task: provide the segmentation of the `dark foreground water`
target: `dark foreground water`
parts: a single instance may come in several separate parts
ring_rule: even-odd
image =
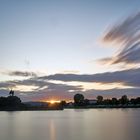
[[[0,140],[140,140],[140,109],[102,109],[76,110],[72,110],[56,111],[34,111],[4,112],[0,112]]]

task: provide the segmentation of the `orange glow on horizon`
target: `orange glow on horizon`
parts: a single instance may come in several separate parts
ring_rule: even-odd
[[[56,103],[60,103],[62,101],[66,101],[68,103],[69,102],[73,102],[73,99],[61,99],[63,100],[59,99],[40,99],[42,100],[37,100],[35,101],[45,102],[53,104]]]
[[[61,102],[58,100],[48,100],[50,101],[45,101],[50,103],[52,104],[59,103]]]

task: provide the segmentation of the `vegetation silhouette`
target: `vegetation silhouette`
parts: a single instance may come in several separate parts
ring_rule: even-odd
[[[74,100],[75,106],[79,106],[84,105],[84,96],[81,94],[78,94],[74,95]]]
[[[99,96],[101,95],[97,96],[97,102],[98,104],[102,104],[103,98],[103,96]]]
[[[90,102],[93,101],[93,100],[88,99],[84,99],[84,96],[83,95],[78,93],[79,94],[75,94],[73,100],[74,98],[74,107],[87,108],[122,108],[133,107],[131,108],[136,107],[140,107],[140,97],[130,99],[126,96],[128,95],[123,95],[122,97],[118,99],[114,97],[111,99],[104,99],[103,96],[99,95],[98,97],[97,95],[96,102],[92,103]]]
[[[14,96],[14,92],[15,91],[11,90],[10,89],[9,96]]]
[[[20,98],[19,98],[16,96],[10,96],[6,97],[0,97],[0,110],[21,110],[19,109],[23,106],[22,105]]]
[[[53,104],[49,102],[35,102],[30,104],[22,103],[21,99],[18,97],[14,95],[14,91],[12,90],[10,90],[9,95],[8,97],[0,97],[0,111],[10,111],[27,110],[31,110],[29,111],[36,110],[62,110],[65,108],[140,108],[140,97],[132,98],[130,99],[126,96],[128,95],[123,95],[122,97],[117,99],[117,98],[114,97],[110,99],[104,99],[102,95],[97,96],[96,100],[94,99],[85,99],[84,95],[79,93],[75,94],[73,98],[74,100],[74,102],[68,102],[64,101],[64,100],[59,103],[53,103]]]
[[[19,97],[15,96],[14,95],[14,91],[12,90],[10,90],[9,95],[8,97],[0,97],[0,111],[16,111],[20,110],[18,111],[23,110],[62,110],[63,108],[63,104],[64,106],[65,102],[52,104],[46,103],[41,103],[41,101],[39,106],[37,105],[33,106],[29,104],[22,103],[21,99]]]

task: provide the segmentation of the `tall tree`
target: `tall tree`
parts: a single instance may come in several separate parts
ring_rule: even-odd
[[[79,105],[83,103],[84,101],[84,96],[81,94],[77,94],[75,95],[74,96],[74,101],[76,105]]]
[[[100,104],[101,104],[103,100],[103,96],[99,96],[101,95],[97,96],[97,103]]]
[[[121,104],[125,105],[123,104],[128,104],[128,100],[129,101],[126,95],[123,95],[120,100],[121,102]]]

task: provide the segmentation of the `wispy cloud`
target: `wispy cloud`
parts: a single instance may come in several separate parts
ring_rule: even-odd
[[[105,42],[112,43],[116,43],[120,48],[119,47],[120,51],[114,56],[109,58],[104,58],[99,61],[103,63],[116,64],[122,63],[127,64],[136,64],[140,63],[140,12],[137,12],[139,13],[130,16],[125,20],[115,25],[107,31],[107,32],[103,38],[104,43]]]
[[[39,97],[38,100],[41,99],[45,98],[47,99],[52,98],[52,97],[56,99],[56,97],[60,99],[67,98],[71,96],[72,98],[73,94],[69,91],[74,91],[74,93],[78,92],[82,90],[82,86],[75,85],[75,86],[64,84],[57,84],[42,80],[38,79],[40,78],[34,77],[36,78],[31,78],[24,80],[16,80],[10,81],[0,82],[0,95],[8,95],[9,90],[11,89],[15,90],[16,94],[22,98],[22,99],[29,100],[29,98],[32,98],[32,100],[38,99],[36,98]],[[69,95],[70,92],[70,96]]]
[[[56,80],[68,82],[71,81],[88,82],[107,84],[112,83],[123,83],[124,85],[135,86],[140,86],[140,68],[136,68],[138,69],[122,70],[123,71],[108,72],[97,74],[88,74],[90,75],[83,74],[79,75],[81,74],[57,74],[46,76],[40,77],[37,79],[44,80]]]
[[[10,76],[14,76],[25,77],[36,77],[38,75],[34,72],[22,71],[8,71],[3,73]]]
[[[118,96],[118,92],[120,94],[127,94],[132,96],[134,90],[134,95],[139,94],[140,80],[140,68],[136,68],[138,69],[122,70],[123,71],[108,72],[96,74],[57,74],[39,77],[34,77],[22,80],[16,80],[10,81],[0,82],[0,94],[6,94],[6,90],[8,95],[8,90],[11,88],[16,91],[16,92],[22,99],[27,100],[31,99],[33,100],[37,99],[37,98],[42,100],[43,98],[46,99],[54,98],[61,99],[72,99],[74,94],[79,93],[79,92],[84,94],[86,96],[84,97],[89,97],[101,94],[107,96]],[[121,88],[117,88],[117,84],[116,85],[116,89],[113,85],[113,87],[108,89],[106,88],[103,89],[97,88],[92,87],[85,89],[81,82],[86,84],[91,83],[95,84],[99,83],[105,86],[105,85],[118,83],[122,84]],[[77,82],[77,84],[75,85],[70,85],[70,82]],[[60,82],[56,83],[52,81],[62,81],[62,83]],[[124,86],[125,88],[122,87]]]

